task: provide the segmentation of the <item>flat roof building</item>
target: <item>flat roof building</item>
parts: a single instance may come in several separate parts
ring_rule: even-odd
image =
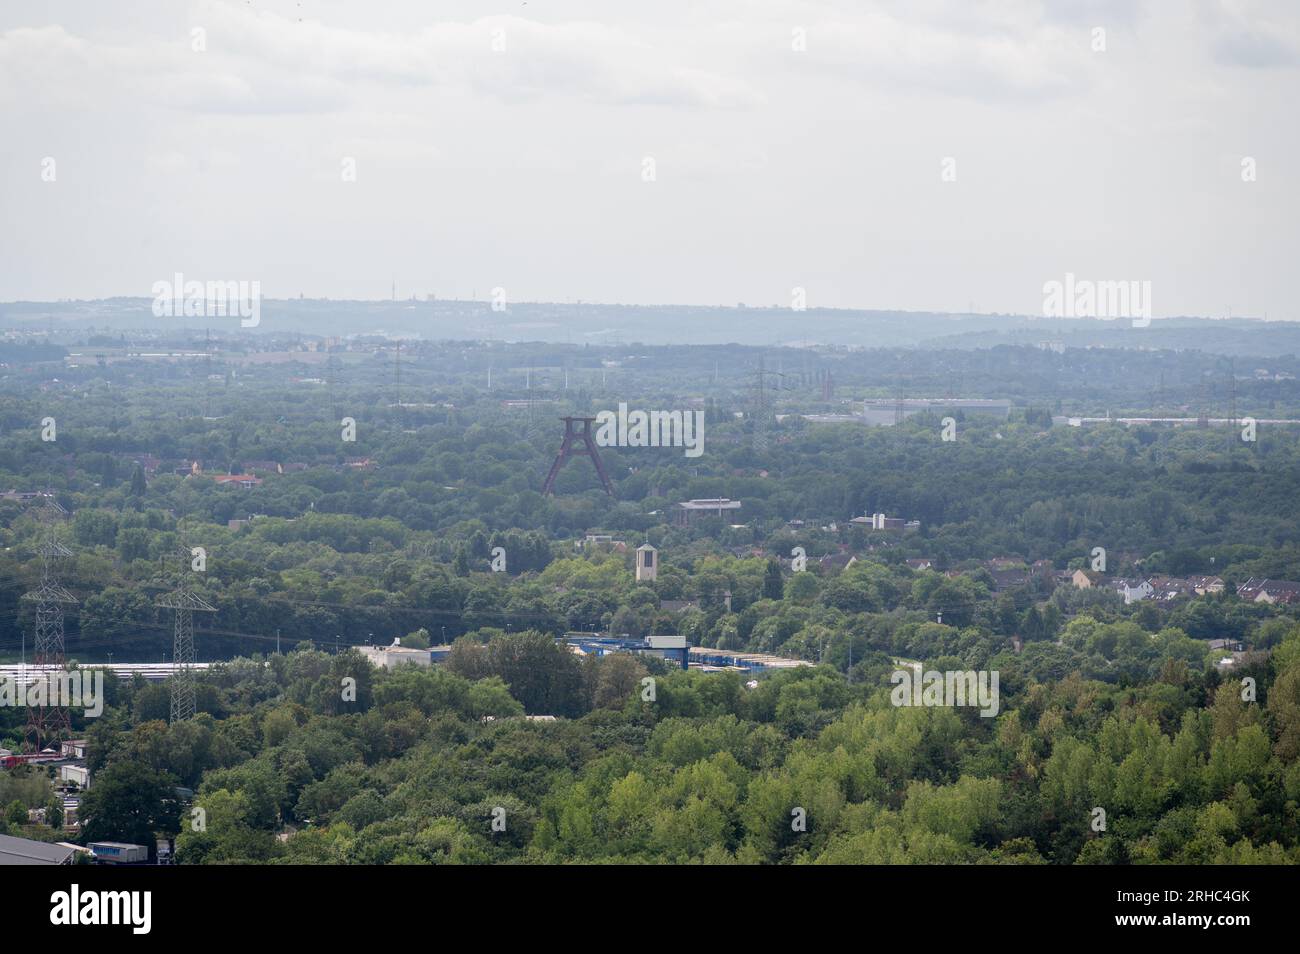
[[[599,633],[567,632],[562,638],[571,651],[581,655],[605,656],[614,653],[629,653],[658,658],[679,666],[683,669],[687,668],[689,648],[685,637],[674,635],[654,635],[639,639],[627,635],[617,636]]]
[[[433,654],[430,649],[419,649],[394,645],[377,647],[373,646],[361,646],[357,649],[370,663],[378,668],[393,668],[399,665],[406,664],[421,666],[428,666],[432,665]]]
[[[740,501],[727,498],[702,498],[681,502],[677,504],[676,516],[678,525],[687,525],[702,517],[714,516],[722,517],[724,513],[741,509],[742,505]]]
[[[0,865],[63,865],[70,864],[77,851],[75,847],[60,845],[0,834]]]
[[[928,412],[939,413],[950,410],[959,410],[968,415],[990,416],[1001,419],[1009,417],[1012,401],[1004,399],[943,398],[933,399],[917,398],[887,399],[868,399],[863,402],[863,418],[868,425],[892,425],[917,413]]]

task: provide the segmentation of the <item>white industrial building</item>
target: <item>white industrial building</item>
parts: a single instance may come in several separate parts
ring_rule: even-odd
[[[61,781],[76,784],[80,789],[85,790],[91,788],[91,772],[85,765],[65,764],[59,767],[59,777]]]
[[[378,668],[392,669],[399,665],[406,664],[426,667],[432,665],[432,653],[430,649],[421,649],[402,647],[396,639],[392,645],[379,647],[371,646],[357,647],[358,651],[373,665]]]

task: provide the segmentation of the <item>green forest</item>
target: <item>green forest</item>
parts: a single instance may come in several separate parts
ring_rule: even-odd
[[[1159,672],[1126,686],[1078,674],[1035,676],[1049,651],[990,660],[1002,672],[1002,710],[994,721],[962,709],[893,707],[882,685],[893,666],[886,655],[871,652],[850,682],[829,666],[777,673],[748,688],[739,675],[653,670],[627,654],[580,661],[538,632],[499,634],[439,667],[376,672],[355,653],[327,654],[309,649],[226,664],[203,681],[201,715],[169,727],[165,685],[124,686],[87,732],[96,780],[81,804],[83,836],[150,843],[154,832],[175,833],[179,863],[314,864],[556,862],[788,863],[1241,864],[1296,863],[1300,770],[1300,627],[1291,627],[1258,676],[1261,702],[1246,703],[1238,680],[1220,681],[1180,656],[1173,636],[1158,650]],[[1142,640],[1140,629],[1078,617],[1068,638],[1088,642]],[[524,719],[529,708],[565,714],[554,722]],[[355,702],[342,702],[339,686],[355,678]],[[195,789],[191,804],[174,796],[177,784]],[[654,679],[654,702],[643,701],[644,678]],[[1098,808],[1105,811],[1105,831],[1093,830]]]
[[[1300,862],[1300,629],[1295,602],[1256,600],[1251,580],[1300,580],[1300,429],[1264,423],[1249,443],[1231,426],[1062,424],[1067,415],[1220,416],[1278,419],[1300,414],[1291,357],[1230,360],[1201,352],[1001,346],[982,351],[539,345],[262,336],[259,345],[190,333],[132,344],[116,335],[70,337],[0,366],[0,662],[29,659],[45,539],[68,548],[53,568],[76,603],[66,608],[66,658],[78,667],[169,659],[174,614],[158,604],[180,575],[214,611],[196,618],[197,716],[170,723],[169,683],[106,678],[107,706],[99,719],[72,713],[94,783],[78,796],[79,829],[65,832],[55,780],[41,765],[0,769],[0,832],[47,840],[173,842],[178,864],[569,863],[1259,864]],[[702,411],[705,454],[687,459],[679,448],[601,448],[615,493],[607,496],[588,460],[569,460],[552,497],[541,493],[568,415],[592,415],[618,405]],[[682,670],[648,654],[575,655],[561,638],[566,632],[684,638],[690,646],[777,656],[791,665],[763,672]],[[1001,699],[995,718],[966,706],[894,705],[890,677],[909,670],[997,672]],[[926,397],[940,406],[882,427],[804,417],[850,414],[865,401]],[[1105,579],[1216,578],[1214,591],[1127,602]],[[450,647],[433,667],[375,668],[358,649],[397,641],[407,648]],[[942,409],[944,393],[1008,398],[1005,417]],[[683,519],[679,502],[710,497],[741,501],[729,515]],[[21,751],[26,713],[0,707],[0,748]],[[657,578],[637,582],[632,553],[647,541],[658,550]],[[852,520],[877,513],[918,522],[909,531],[876,531]],[[187,358],[148,360],[149,352],[196,350]],[[176,554],[203,551],[201,570]]]

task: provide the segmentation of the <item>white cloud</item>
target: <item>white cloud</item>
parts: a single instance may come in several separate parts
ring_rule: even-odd
[[[276,15],[293,2],[129,0],[130,15],[109,15],[98,0],[0,6],[0,207],[20,228],[0,235],[0,298],[127,293],[172,270],[256,276],[272,287],[330,295],[385,293],[393,273],[447,295],[505,285],[536,298],[730,302],[780,299],[796,274],[821,304],[1037,310],[1043,277],[1065,272],[1160,278],[1159,307],[1187,313],[1235,307],[1287,315],[1300,197],[1292,173],[1300,141],[1294,122],[1298,13],[1292,3],[1219,0],[1159,4],[1104,0],[663,0],[639,7],[596,0],[548,0],[487,17],[476,0],[309,4],[321,18]],[[1258,159],[1259,181],[1245,186],[1235,170],[1244,154]],[[939,159],[957,157],[958,182],[940,184]],[[39,179],[44,156],[58,158],[58,185]],[[657,159],[658,182],[642,182],[641,158]],[[342,158],[356,157],[357,181],[340,182]],[[1092,53],[1091,29],[1107,30],[1108,51]],[[206,29],[206,53],[189,48],[193,26]],[[807,52],[791,50],[793,28],[807,30]],[[504,31],[506,52],[493,53],[494,30]]]
[[[1048,26],[973,34],[930,25],[919,27],[888,15],[868,14],[854,19],[819,22],[810,27],[807,58],[810,67],[830,69],[839,77],[855,79],[891,92],[925,92],[978,100],[1047,98],[1081,90],[1086,83],[1083,66],[1088,54],[1088,32]]]
[[[213,112],[279,113],[342,110],[364,104],[376,89],[399,87],[451,89],[513,101],[568,98],[607,105],[640,104],[698,108],[735,108],[760,104],[763,97],[748,83],[678,59],[674,46],[658,47],[618,28],[585,21],[548,24],[510,16],[483,17],[471,22],[440,22],[409,33],[355,31],[225,3],[214,3],[200,25],[206,32],[205,52],[192,51],[188,35],[171,38],[145,37],[129,46],[93,43],[56,26],[8,31],[0,42],[0,70],[13,94],[29,100],[61,95],[110,94],[117,88],[174,107]]]

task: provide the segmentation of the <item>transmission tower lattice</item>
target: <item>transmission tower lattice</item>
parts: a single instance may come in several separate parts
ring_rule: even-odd
[[[1228,374],[1229,380],[1229,414],[1227,444],[1229,451],[1234,450],[1239,442],[1238,437],[1239,420],[1237,414],[1237,397],[1235,367],[1235,360],[1230,357]]]
[[[78,602],[59,582],[56,561],[73,553],[57,540],[57,527],[68,513],[59,504],[51,499],[36,511],[42,525],[42,540],[39,549],[42,559],[41,583],[37,589],[24,594],[21,599],[35,602],[34,626],[35,646],[34,654],[35,680],[46,682],[45,700],[57,700],[57,705],[29,705],[25,735],[30,752],[41,752],[48,741],[55,741],[71,735],[70,714],[62,694],[55,696],[50,683],[65,667],[64,606]]]
[[[340,415],[340,405],[343,394],[344,372],[342,361],[337,354],[331,352],[327,358],[326,369],[326,378],[327,400],[334,419],[338,419]]]
[[[402,407],[401,372],[402,341],[397,341],[394,352],[394,405],[400,415]]]
[[[769,407],[766,393],[769,376],[774,380],[773,389],[777,388],[776,380],[787,377],[780,371],[765,370],[764,359],[760,358],[759,365],[756,371],[754,408],[751,437],[753,449],[757,452],[765,452],[769,446]]]
[[[189,720],[195,713],[194,663],[195,658],[193,612],[216,612],[216,608],[189,590],[189,575],[191,568],[191,551],[185,547],[180,547],[181,570],[177,588],[159,599],[154,605],[174,611],[173,673],[170,685],[170,723]]]

